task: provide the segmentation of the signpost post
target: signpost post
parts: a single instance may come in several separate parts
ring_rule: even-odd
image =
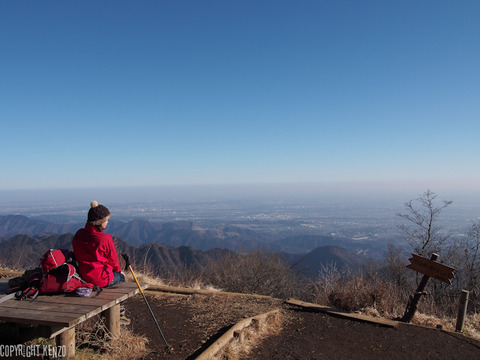
[[[410,264],[406,267],[408,268],[424,274],[424,275],[413,297],[410,297],[404,315],[401,320],[404,322],[410,322],[413,318],[417,309],[421,296],[424,295],[424,291],[431,276],[432,277],[445,283],[450,284],[451,280],[454,276],[453,272],[455,269],[437,262],[439,255],[434,253],[430,259],[422,257],[418,255],[412,254],[412,258],[409,258]]]

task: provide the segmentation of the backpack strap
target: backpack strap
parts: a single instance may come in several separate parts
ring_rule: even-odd
[[[29,298],[32,302],[36,299],[39,294],[39,292],[40,282],[42,278],[42,274],[40,272],[36,272],[32,274],[31,275],[27,286],[25,289],[16,291],[15,296],[17,300],[23,300]],[[13,288],[12,291],[13,293]]]

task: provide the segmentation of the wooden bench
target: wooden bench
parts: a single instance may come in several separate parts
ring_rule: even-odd
[[[0,303],[0,321],[38,325],[43,337],[55,338],[57,346],[66,346],[66,357],[75,357],[75,326],[98,314],[105,315],[107,328],[113,336],[118,336],[120,332],[120,302],[125,300],[139,292],[137,285],[133,282],[126,282],[102,289],[98,292],[94,292],[88,297],[81,297],[65,295],[39,296],[33,301],[11,299]],[[149,284],[141,284],[143,290]],[[6,295],[2,294],[0,298]]]

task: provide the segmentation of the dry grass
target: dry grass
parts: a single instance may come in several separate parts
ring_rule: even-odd
[[[375,313],[379,316],[392,318],[397,317],[403,311],[405,306],[402,302],[404,296],[399,288],[391,282],[383,280],[376,272],[358,273],[349,272],[343,273],[334,267],[326,267],[319,275],[314,285],[313,298],[313,302],[334,307],[338,309],[353,312],[357,311],[371,313]]]
[[[464,327],[464,334],[475,339],[480,341],[480,314],[474,314],[466,317]]]
[[[450,331],[454,332],[456,327],[456,319],[446,317],[442,318],[417,312],[412,320],[412,324],[414,324],[434,328],[442,328],[443,330]],[[463,333],[467,336],[475,339],[480,341],[480,314],[472,314],[474,315],[469,315],[465,318],[464,329]]]
[[[406,292],[394,283],[380,277],[375,272],[359,273],[342,273],[333,267],[325,267],[313,287],[313,302],[334,307],[338,309],[360,313],[375,317],[381,317],[389,319],[398,319],[403,316],[407,302]],[[433,296],[422,297],[412,324],[435,328],[439,327],[447,331],[455,331],[456,325],[456,310],[458,306],[458,297],[448,297],[440,304],[436,304]],[[465,320],[463,333],[469,337],[480,340],[480,314],[468,314]]]
[[[146,348],[147,338],[135,335],[127,329],[123,328],[119,337],[111,339],[101,316],[97,316],[76,327],[76,352],[75,359],[86,360],[105,360],[141,359],[149,353]],[[24,345],[50,345],[55,346],[55,340],[40,337],[26,341]]]
[[[236,332],[233,340],[221,351],[212,359],[217,360],[224,359],[235,360],[246,358],[248,358],[250,351],[262,341],[266,337],[277,334],[281,331],[284,321],[284,316],[280,311],[272,314],[262,321],[253,321],[251,326],[245,328],[239,332]]]
[[[228,254],[218,261],[208,264],[204,270],[203,276],[204,282],[228,292],[263,295],[284,298],[294,297],[297,295],[296,291],[299,287],[299,280],[295,275],[287,261],[279,254],[261,250],[257,250],[244,254]]]
[[[1,262],[0,264],[0,279],[14,277],[21,276],[24,272],[25,271],[15,270],[2,266]]]
[[[25,267],[21,265],[21,261],[19,260],[24,256],[23,251],[19,256],[15,258],[16,259],[10,258],[0,257],[0,273],[5,272],[21,273],[20,274],[24,272],[26,268]],[[37,264],[33,263],[33,267],[36,267],[40,265],[39,261]],[[12,275],[9,276],[20,276],[16,274]],[[29,267],[29,269],[32,268],[32,267]]]
[[[136,277],[140,283],[147,283],[151,286],[166,286],[179,287],[187,289],[201,290],[216,291],[222,291],[210,285],[205,284],[201,278],[197,277],[191,277],[188,279],[179,280],[177,277],[172,276],[167,279],[165,279],[157,275],[140,273],[135,272]],[[126,282],[134,282],[133,275],[129,272],[125,274]]]
[[[160,278],[159,277],[152,274],[148,274],[135,272],[135,275],[140,283],[147,283],[151,285],[165,285],[165,282]],[[125,274],[126,281],[129,282],[133,282],[135,281],[133,276],[131,272],[129,272]]]
[[[111,337],[101,316],[97,316],[77,327],[76,338],[76,347],[77,345],[76,359],[102,359],[112,360],[135,359],[140,359],[149,353],[146,347],[148,341],[145,337],[136,335],[126,328],[122,328],[119,337]]]

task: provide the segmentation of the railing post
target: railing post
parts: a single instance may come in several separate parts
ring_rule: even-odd
[[[464,322],[466,314],[469,295],[469,291],[463,289],[460,297],[458,311],[456,327],[456,332],[463,332]]]

